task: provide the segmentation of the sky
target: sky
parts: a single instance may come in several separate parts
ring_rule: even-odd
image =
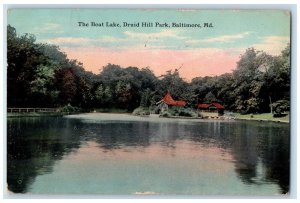
[[[39,9],[26,9],[8,9],[7,23],[16,28],[18,34],[30,33],[36,36],[37,42],[55,44],[71,59],[76,59],[83,63],[84,68],[97,74],[101,71],[102,67],[109,63],[119,65],[123,67],[133,66],[141,68],[149,67],[158,76],[169,70],[181,67],[179,73],[184,79],[189,80],[195,77],[219,75],[230,72],[234,69],[239,58],[248,48],[253,47],[258,50],[262,50],[272,55],[279,55],[290,41],[290,13],[282,10],[189,10],[167,9]],[[198,24],[202,27],[172,27],[173,23]],[[139,27],[132,27],[124,26],[124,23],[139,24]],[[119,23],[120,27],[110,27],[105,24]],[[152,27],[141,26],[143,22],[152,23]],[[79,26],[79,22],[83,22],[90,26]],[[96,23],[104,26],[92,26],[92,22]],[[205,27],[205,23],[212,26]],[[167,23],[168,27],[162,26]]]

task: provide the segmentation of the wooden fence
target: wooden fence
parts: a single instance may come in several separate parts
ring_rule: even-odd
[[[53,112],[58,112],[58,109],[56,108],[9,108],[8,107],[7,112],[11,113],[15,113],[30,112],[50,112],[48,113]]]

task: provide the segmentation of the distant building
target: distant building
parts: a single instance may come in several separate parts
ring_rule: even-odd
[[[164,97],[158,102],[156,103],[158,106],[159,113],[163,112],[168,110],[169,106],[175,106],[184,107],[186,104],[186,102],[182,100],[179,100],[177,101],[173,99],[169,91],[168,91]]]
[[[224,106],[219,103],[215,102],[211,102],[213,103],[208,103],[198,104],[198,109],[202,111],[209,112],[214,112],[220,114],[218,115],[223,115],[224,113],[224,108],[225,110]]]

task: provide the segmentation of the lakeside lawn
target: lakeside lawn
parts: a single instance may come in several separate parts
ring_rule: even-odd
[[[274,118],[273,115],[274,114],[269,113],[255,114],[247,114],[243,115],[238,113],[235,113],[235,118],[239,119],[252,120],[256,120],[271,121],[284,122],[288,123],[289,121],[289,114],[285,115],[287,116],[282,117],[278,117]]]

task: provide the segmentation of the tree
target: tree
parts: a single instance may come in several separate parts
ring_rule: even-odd
[[[248,49],[241,55],[236,68],[232,73],[228,73],[218,76],[194,77],[190,83],[180,77],[179,69],[170,70],[157,78],[149,67],[141,68],[131,66],[126,68],[110,63],[103,67],[101,72],[97,75],[85,70],[82,63],[68,59],[66,54],[62,52],[58,46],[47,44],[36,43],[34,35],[29,34],[17,35],[16,29],[7,25],[7,99],[9,107],[55,107],[69,104],[87,109],[96,107],[117,108],[132,110],[140,105],[145,108],[153,105],[165,95],[166,91],[170,91],[174,99],[187,101],[189,106],[194,107],[200,102],[210,101],[218,101],[223,103],[226,109],[243,111],[245,113],[272,112],[272,107],[277,113],[281,109],[287,110],[287,103],[290,99],[290,44],[285,48],[279,56],[271,56],[262,51],[258,51],[253,48]]]
[[[59,103],[62,104],[69,104],[67,103],[74,104],[73,101],[73,100],[76,94],[77,89],[76,84],[76,79],[73,70],[70,68],[63,68],[65,69],[61,69],[55,73],[55,84],[56,84],[59,91]]]
[[[272,105],[274,109],[274,117],[277,116],[281,116],[284,112],[289,111],[289,101],[287,100],[279,100],[275,102]]]
[[[152,93],[150,89],[148,88],[142,93],[140,105],[142,107],[149,107],[151,104],[151,99]]]
[[[55,72],[54,73],[54,68],[50,66],[41,65],[37,67],[35,79],[34,80],[30,82],[31,90],[31,94],[35,99],[34,104],[37,106],[41,107],[47,105],[48,107],[52,107],[53,103],[54,104],[58,97],[59,92],[53,87],[53,83]]]
[[[205,101],[209,103],[213,102],[217,100],[214,94],[210,91],[210,92],[206,94],[205,99]]]
[[[39,66],[46,64],[47,62],[40,51],[38,46],[35,42],[35,36],[30,34],[25,34],[21,36],[17,36],[16,30],[8,24],[7,29],[7,72],[8,102],[8,106],[31,106],[33,99],[31,95],[31,83],[35,80],[36,72]]]
[[[269,104],[271,111],[271,113],[273,113],[272,108],[273,107],[272,103],[277,101],[280,100],[287,100],[287,102],[290,98],[290,45],[288,44],[286,48],[283,50],[281,55],[279,56],[273,57],[272,60],[269,60],[269,67],[267,71],[265,72],[264,77],[262,88],[261,95],[265,95],[265,97],[267,96],[269,100]]]
[[[76,92],[74,100],[75,104],[80,107],[87,108],[91,107],[92,106],[91,101],[92,103],[91,85],[87,78],[78,76],[76,76]]]
[[[158,82],[158,88],[157,88],[159,95],[163,96],[167,91],[170,91],[174,99],[186,99],[185,96],[187,93],[187,88],[188,84],[180,77],[178,70],[172,71],[173,70],[168,70],[165,75],[162,75],[162,79]]]
[[[225,109],[230,110],[235,110],[234,108],[235,98],[236,100],[236,95],[234,95],[234,90],[233,86],[234,80],[233,76],[231,73],[228,73],[218,76],[218,80],[217,80],[215,85],[216,93],[216,97],[225,107]]]
[[[234,93],[236,96],[235,104],[235,108],[241,110],[246,113],[253,113],[262,112],[266,110],[265,105],[269,100],[261,96],[265,95],[260,93],[262,93],[262,88],[264,80],[264,76],[265,72],[269,69],[269,61],[272,60],[272,56],[268,55],[264,52],[255,50],[254,48],[246,49],[246,52],[242,55],[240,59],[237,63],[237,69],[233,71],[234,82],[233,85],[234,89]]]

